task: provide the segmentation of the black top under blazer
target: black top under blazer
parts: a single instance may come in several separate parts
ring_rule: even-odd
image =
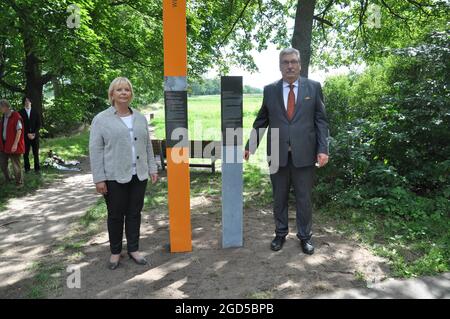
[[[23,120],[24,126],[24,134],[25,138],[27,138],[27,134],[30,133],[36,134],[36,137],[38,137],[39,130],[41,126],[41,120],[39,115],[37,111],[32,108],[31,109],[30,114],[30,118],[29,119],[26,111],[23,107],[19,112]]]

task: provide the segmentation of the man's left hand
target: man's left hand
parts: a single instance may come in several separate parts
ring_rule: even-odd
[[[158,174],[156,173],[154,174],[150,174],[152,184],[155,184],[157,182],[158,178]]]
[[[324,166],[328,163],[329,157],[328,155],[323,153],[319,153],[317,156],[317,161],[319,165],[318,168],[319,166],[319,168]]]
[[[13,144],[11,150],[12,153],[15,153],[17,150],[18,145],[17,144]]]

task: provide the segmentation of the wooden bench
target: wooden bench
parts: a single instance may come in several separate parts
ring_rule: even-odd
[[[201,163],[190,163],[189,166],[192,167],[204,167],[211,168],[213,174],[215,171],[215,164],[216,160],[221,158],[221,141],[205,140],[191,140],[189,144],[189,158],[198,158],[205,159],[209,158],[211,160],[211,164]],[[165,170],[166,162],[166,140],[152,140],[152,144],[154,155],[160,157],[161,166],[162,170]]]

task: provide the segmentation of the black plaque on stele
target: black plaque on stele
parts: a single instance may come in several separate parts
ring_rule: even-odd
[[[165,91],[165,121],[166,135],[167,147],[173,147],[177,144],[177,147],[188,147],[189,143],[187,133],[188,124],[187,113],[187,91]],[[184,135],[179,134],[171,135],[174,131],[181,128]]]
[[[243,114],[243,81],[242,76],[221,76],[221,122],[223,141],[223,146],[235,146],[242,145],[242,136]],[[227,138],[227,129],[234,129],[241,130],[237,137],[234,133],[232,138]]]

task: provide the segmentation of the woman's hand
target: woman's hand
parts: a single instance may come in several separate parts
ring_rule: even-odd
[[[100,182],[95,184],[97,193],[99,193],[103,195],[106,195],[107,193],[107,187],[105,182]]]
[[[157,182],[158,178],[158,174],[156,173],[154,174],[150,174],[152,184],[155,184]]]

